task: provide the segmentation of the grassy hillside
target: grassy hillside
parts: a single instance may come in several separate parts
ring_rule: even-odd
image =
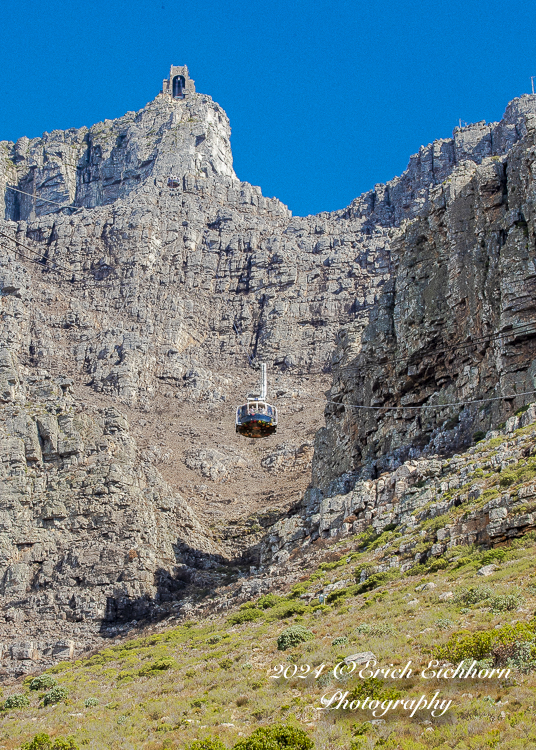
[[[71,748],[158,750],[187,748],[195,739],[219,738],[228,749],[261,727],[282,724],[302,728],[318,748],[385,748],[393,750],[505,748],[536,748],[536,681],[533,670],[536,665],[536,573],[534,562],[536,535],[533,531],[492,549],[454,546],[401,574],[398,568],[371,575],[362,582],[362,573],[406,541],[394,528],[377,537],[371,531],[333,544],[330,561],[320,564],[282,595],[266,594],[231,612],[117,644],[86,659],[58,665],[45,673],[53,678],[31,688],[31,677],[4,689],[5,706],[0,719],[0,748],[15,750],[42,732],[57,740],[54,748],[70,747],[58,739],[72,736]],[[380,668],[400,668],[412,661],[410,678],[370,677],[370,669],[362,666],[338,680],[332,671],[348,655],[372,651]],[[478,661],[475,670],[501,670],[490,677],[425,679],[420,672],[435,658],[440,664]],[[530,449],[514,467],[502,467],[508,488],[524,487],[534,476]],[[438,691],[440,701],[453,701],[443,715],[434,717],[426,710],[413,711],[399,702],[426,696],[427,702]],[[338,690],[350,701],[379,700],[375,717],[369,709],[319,709]],[[411,533],[427,547],[435,529],[427,521]],[[519,432],[525,444],[536,445],[534,425]],[[501,467],[485,479],[490,487],[501,484]],[[497,450],[497,437],[491,445],[479,444],[482,454]],[[271,750],[280,745],[258,744],[250,747]],[[34,740],[32,750],[48,747]],[[474,461],[474,448],[467,461]]]

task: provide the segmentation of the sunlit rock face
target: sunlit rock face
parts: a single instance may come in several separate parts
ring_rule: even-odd
[[[40,138],[0,143],[1,230],[0,279],[0,577],[5,606],[0,634],[14,644],[13,625],[34,639],[32,648],[12,651],[54,659],[54,655],[89,645],[112,623],[136,621],[181,596],[182,587],[193,581],[210,588],[226,553],[205,523],[154,465],[166,449],[140,450],[122,409],[151,410],[156,399],[170,396],[183,407],[225,404],[249,356],[296,385],[285,393],[304,410],[324,398],[319,378],[334,366],[335,378],[330,400],[346,403],[411,404],[526,388],[532,381],[530,339],[506,339],[481,348],[440,352],[472,335],[519,324],[532,315],[532,164],[534,96],[514,100],[500,123],[472,125],[419,150],[401,177],[362,195],[341,211],[294,218],[282,203],[237,178],[233,170],[229,122],[223,110],[207,96],[189,91],[183,100],[162,93],[139,111],[86,128],[46,133]],[[507,409],[501,401],[488,409],[444,410],[416,417],[408,412],[370,415],[331,405],[316,442],[312,482],[322,488],[374,461],[395,463],[415,451],[445,450],[500,416]],[[183,464],[206,480],[223,485],[237,470],[252,466],[250,455],[219,444],[190,445]],[[286,435],[262,464],[274,476],[310,468],[312,448],[303,435]],[[13,657],[9,673],[31,669],[32,659]]]
[[[524,119],[524,137],[503,156],[486,157],[480,164],[464,160],[441,185],[431,191],[427,208],[413,220],[402,224],[391,245],[392,273],[368,319],[342,328],[335,357],[336,367],[330,399],[339,403],[327,407],[326,428],[317,435],[313,483],[324,487],[346,472],[359,472],[362,466],[374,464],[378,472],[397,466],[400,461],[426,454],[447,453],[470,443],[475,432],[487,432],[533,398],[536,387],[535,309],[535,269],[534,164],[536,119],[531,115]],[[378,407],[399,405],[399,410],[344,408],[345,403]]]

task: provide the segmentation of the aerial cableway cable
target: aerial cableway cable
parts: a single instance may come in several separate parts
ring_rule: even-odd
[[[374,410],[387,411],[400,410],[445,409],[457,406],[464,406],[477,403],[485,403],[492,401],[512,400],[520,396],[536,394],[536,389],[509,395],[490,397],[479,399],[475,399],[457,402],[452,402],[441,404],[427,404],[415,406],[408,405],[390,406],[373,406],[350,404],[340,401],[328,400],[309,395],[305,396],[314,400],[322,401],[325,403],[350,408],[364,410]]]
[[[386,411],[401,410],[444,409],[455,406],[463,406],[475,403],[514,399],[520,396],[535,394],[536,390],[532,390],[515,394],[439,404],[424,404],[417,406],[372,406],[344,403],[310,395],[306,397],[329,404],[351,408]],[[72,276],[75,272],[61,265],[54,261],[54,267],[46,266],[51,262],[42,253],[38,253],[23,243],[0,230],[0,236],[16,244],[17,248],[11,249],[24,259],[50,271],[64,272]],[[513,335],[523,335],[536,334],[536,330],[531,330],[527,327],[536,325],[536,320],[532,320],[510,330],[487,335],[474,340],[435,351],[434,353],[443,353],[474,346]],[[365,372],[378,366],[368,365],[363,367],[353,366],[343,366],[331,372],[333,376],[343,371],[354,370],[361,372]],[[382,366],[410,360],[417,355],[415,353],[407,356],[393,359],[379,364]],[[251,357],[239,337],[237,327],[233,324],[234,329],[241,345],[244,349],[252,365]],[[102,334],[97,334],[96,336],[77,342],[77,344],[86,344]],[[34,255],[34,259],[25,255],[18,248],[22,247]],[[97,279],[93,279],[95,288],[104,289],[106,285],[99,284]],[[68,283],[82,283],[83,279],[75,280],[71,278]],[[115,271],[110,265],[105,268]],[[308,371],[307,374],[320,374]]]

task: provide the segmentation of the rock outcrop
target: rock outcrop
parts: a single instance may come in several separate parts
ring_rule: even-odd
[[[448,180],[430,192],[428,209],[412,221],[404,223],[392,244],[392,273],[367,321],[344,327],[339,334],[339,345],[334,358],[335,373],[326,414],[326,428],[317,437],[313,483],[320,487],[373,461],[378,472],[394,467],[401,461],[424,454],[443,453],[469,445],[475,432],[485,432],[506,419],[513,411],[529,401],[536,388],[536,354],[535,259],[536,227],[533,169],[535,156],[536,117],[526,118],[524,138],[503,157],[488,157],[479,165],[466,161],[454,170]],[[373,408],[345,408],[344,403]]]
[[[472,544],[493,545],[536,529],[536,468],[534,454],[536,407],[535,403],[511,417],[501,431],[490,431],[485,439],[462,454],[454,454],[447,458],[436,455],[409,460],[376,478],[363,476],[348,489],[348,477],[339,478],[325,497],[317,487],[309,490],[300,513],[291,514],[273,525],[262,546],[260,560],[265,566],[285,564],[292,555],[308,550],[318,539],[339,539],[367,531],[380,535],[383,531],[396,529],[401,541],[394,552],[392,540],[384,546],[392,551],[387,556],[382,546],[378,550],[379,564],[363,571],[362,580],[371,574],[397,567],[403,572],[431,557],[443,554],[448,548]]]
[[[530,319],[533,294],[532,166],[536,97],[526,96],[511,102],[501,123],[472,125],[420,150],[402,176],[375,188],[341,211],[294,218],[283,204],[236,177],[232,164],[229,121],[222,109],[207,96],[190,92],[184,100],[161,94],[140,111],[87,128],[59,131],[0,144],[0,193],[4,218],[0,223],[0,451],[1,483],[0,579],[4,604],[0,625],[10,675],[31,670],[34,659],[52,660],[98,643],[98,639],[180,597],[181,587],[192,582],[210,592],[223,575],[217,565],[257,546],[267,527],[283,516],[307,480],[312,455],[311,434],[321,412],[327,372],[336,368],[324,429],[316,439],[312,489],[306,497],[306,513],[283,521],[302,538],[306,515],[321,515],[305,534],[323,533],[321,504],[371,473],[463,444],[474,430],[486,429],[507,412],[506,407],[443,409],[417,419],[409,411],[357,415],[343,403],[407,406],[533,389],[531,335],[517,333],[464,349],[469,336],[511,331]],[[268,362],[291,430],[263,450],[233,443],[232,402],[243,393],[247,363]],[[222,510],[253,492],[256,480],[266,508],[239,521],[242,537],[221,520]],[[283,499],[278,507],[265,477],[280,478]],[[289,539],[275,529],[272,547],[276,556]],[[198,444],[200,414],[211,444]],[[166,434],[164,421],[178,410],[172,434]],[[203,498],[202,514],[190,501]],[[235,497],[217,495],[234,486]],[[155,435],[143,431],[151,418]],[[230,431],[221,410],[230,411]]]

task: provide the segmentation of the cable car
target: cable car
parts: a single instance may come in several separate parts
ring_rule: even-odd
[[[180,179],[172,174],[168,175],[168,179],[167,183],[169,188],[175,189],[180,187]]]
[[[237,407],[236,414],[236,432],[247,437],[254,438],[258,438],[267,437],[275,433],[277,429],[277,409],[266,402],[267,387],[266,364],[262,362],[261,367],[261,384],[260,393],[255,393],[247,395],[247,403]]]

